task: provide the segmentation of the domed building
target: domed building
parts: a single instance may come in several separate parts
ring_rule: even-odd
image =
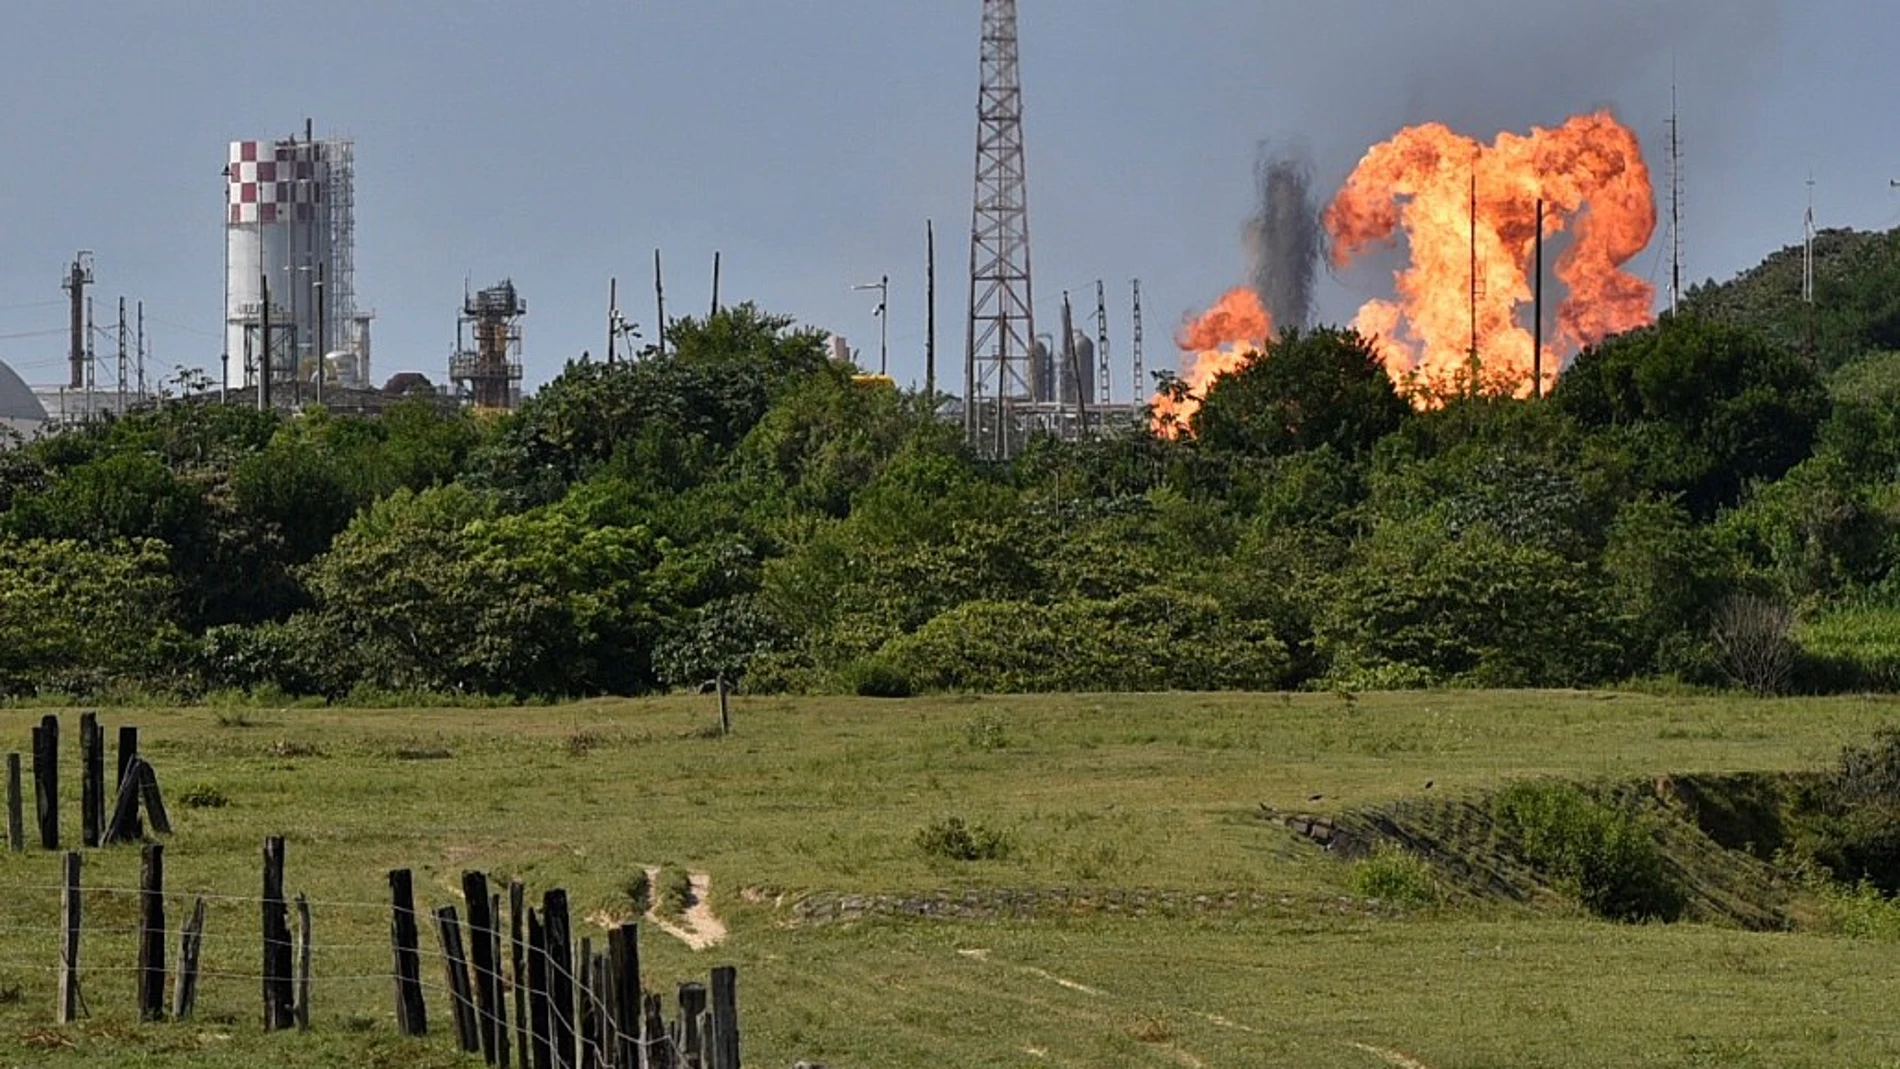
[[[0,362],[0,426],[29,436],[38,431],[47,421],[47,414],[36,396],[23,380],[5,362]]]

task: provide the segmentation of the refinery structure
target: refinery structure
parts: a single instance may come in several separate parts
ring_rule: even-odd
[[[307,122],[303,138],[233,141],[229,146],[226,169],[223,381],[228,389],[258,386],[287,400],[333,385],[359,390],[371,383],[370,314],[358,308],[355,288],[354,143],[344,138],[315,139]]]

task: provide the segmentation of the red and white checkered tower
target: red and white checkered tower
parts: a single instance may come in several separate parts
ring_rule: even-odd
[[[255,386],[263,353],[264,291],[268,285],[272,391],[286,402],[312,397],[319,367],[328,369],[326,383],[354,386],[368,382],[367,316],[359,316],[354,303],[353,142],[341,139],[313,140],[307,133],[303,139],[231,142],[226,169],[226,381],[231,388]]]

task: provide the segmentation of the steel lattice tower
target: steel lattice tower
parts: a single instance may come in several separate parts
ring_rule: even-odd
[[[966,365],[965,424],[970,444],[999,457],[1010,454],[1018,437],[1010,409],[1013,402],[1037,398],[1033,353],[1034,330],[1016,0],[984,0],[971,256],[971,276]]]

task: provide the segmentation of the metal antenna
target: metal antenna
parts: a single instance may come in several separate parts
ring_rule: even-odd
[[[1679,114],[1677,104],[1677,89],[1672,79],[1672,108],[1670,122],[1670,199],[1671,265],[1670,310],[1672,315],[1676,313],[1681,293],[1682,236],[1681,229],[1681,210],[1682,176],[1679,131]]]
[[[1147,389],[1144,376],[1143,351],[1144,336],[1140,279],[1134,279],[1132,283],[1133,296],[1132,315],[1132,370],[1134,401],[1139,405],[1144,399],[1142,395]]]
[[[1106,405],[1112,402],[1110,346],[1104,282],[1097,280],[1097,317],[1098,399],[1101,404]]]
[[[93,282],[92,253],[82,250],[75,257],[61,286],[70,298],[70,314],[69,389],[79,389],[85,386],[85,365],[88,343],[86,287]]]
[[[970,443],[999,458],[1009,456],[1014,446],[1009,426],[1011,402],[1039,397],[1033,355],[1034,319],[1016,0],[983,0],[975,188],[971,242],[965,405],[966,435]],[[985,427],[985,407],[991,410]]]

